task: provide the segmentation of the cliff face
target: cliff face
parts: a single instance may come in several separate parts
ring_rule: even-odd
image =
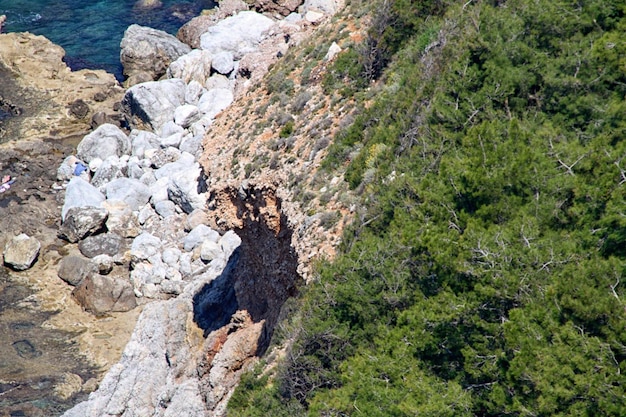
[[[319,82],[332,56],[326,56],[331,45],[322,40],[339,25],[310,4],[302,10],[309,18],[283,24],[254,51],[241,58],[238,72],[230,79],[235,83],[234,102],[215,117],[204,135],[200,159],[203,175],[199,178],[198,191],[207,196],[206,224],[215,230],[235,236],[239,242],[218,258],[229,262],[213,262],[190,276],[183,292],[169,300],[153,301],[146,304],[120,362],[111,368],[98,389],[84,402],[67,412],[67,416],[98,415],[155,415],[222,416],[242,372],[251,368],[266,351],[286,299],[297,294],[299,287],[312,278],[311,263],[316,259],[333,257],[346,216],[350,213],[350,199],[340,177],[332,178],[318,170],[331,137],[351,110],[349,102],[338,106],[325,94]],[[308,65],[311,75],[304,76],[301,65]],[[316,50],[314,58],[305,54],[311,48]]]

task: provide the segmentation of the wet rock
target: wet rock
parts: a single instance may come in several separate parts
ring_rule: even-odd
[[[59,236],[71,243],[77,242],[85,237],[98,232],[102,230],[108,215],[107,210],[101,207],[72,207],[67,212],[62,225],[59,231]]]
[[[162,126],[167,122],[173,120],[175,109],[184,104],[186,86],[183,80],[179,79],[170,79],[157,82],[148,82],[136,85],[128,89],[122,101],[123,110],[130,126],[134,128],[139,128],[146,127],[155,131],[159,131]]]
[[[128,27],[120,44],[121,49],[120,58],[126,76],[130,76],[136,73],[148,74],[151,79],[155,80],[164,75],[169,65],[179,57],[190,52],[191,48],[166,32],[134,24]]]
[[[79,177],[73,177],[70,181],[66,189],[65,200],[62,210],[62,220],[64,220],[69,210],[74,207],[99,207],[105,199],[105,197],[98,189]]]
[[[105,254],[113,257],[120,253],[122,248],[122,239],[119,235],[112,233],[101,234],[87,237],[79,243],[78,247],[81,253],[88,258],[92,258],[99,255]]]
[[[139,180],[128,178],[117,178],[106,185],[106,195],[108,200],[119,200],[125,202],[133,211],[137,211],[149,201],[150,195],[149,188]]]
[[[38,240],[23,233],[8,241],[4,249],[4,263],[15,270],[22,271],[30,268],[38,257],[41,246],[41,244]]]
[[[120,312],[129,311],[137,306],[132,286],[128,280],[110,276],[104,276],[97,274],[91,274],[84,279],[74,290],[72,293],[75,298],[84,309],[96,315],[102,315],[111,312]]]
[[[88,163],[95,158],[99,158],[104,160],[110,156],[115,156],[119,157],[125,154],[130,154],[131,147],[129,139],[123,131],[115,125],[106,123],[97,128],[96,130],[84,137],[77,147],[77,157]]]

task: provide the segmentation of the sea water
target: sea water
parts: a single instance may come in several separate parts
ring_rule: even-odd
[[[199,15],[203,9],[215,8],[214,0],[161,0],[161,6],[150,9],[137,8],[137,0],[0,0],[0,15],[5,14],[8,18],[3,27],[3,32],[22,32],[26,31],[39,35],[43,35],[66,50],[66,63],[74,70],[86,68],[103,69],[114,74],[118,79],[122,80],[122,68],[119,60],[121,39],[127,27],[134,23],[159,29],[174,35],[182,25],[193,17]]]

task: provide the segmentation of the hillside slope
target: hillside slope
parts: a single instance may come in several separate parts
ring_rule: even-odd
[[[366,415],[370,416],[443,415],[624,415],[626,348],[624,295],[626,150],[624,143],[626,76],[624,62],[625,3],[618,1],[429,1],[383,0],[368,4],[353,2],[317,34],[277,62],[261,87],[239,101],[241,114],[215,126],[238,141],[220,145],[227,156],[213,164],[213,189],[228,189],[219,171],[245,182],[229,185],[233,189],[272,184],[286,211],[292,206],[310,216],[301,219],[301,234],[316,237],[322,248],[340,247],[336,258],[306,272],[313,283],[296,303],[286,303],[265,363],[247,376],[229,403],[229,415]],[[324,58],[333,40],[343,49],[333,60]],[[317,250],[314,243],[307,253],[333,255],[334,250]],[[219,140],[209,135],[204,147],[217,146]]]

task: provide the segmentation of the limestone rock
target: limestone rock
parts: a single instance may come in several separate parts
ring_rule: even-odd
[[[182,79],[186,84],[193,80],[198,82],[203,85],[211,75],[212,62],[213,58],[211,52],[195,49],[189,53],[179,57],[176,61],[172,62],[167,70],[167,74],[168,78],[177,78]]]
[[[106,209],[101,207],[73,207],[68,210],[59,232],[60,237],[64,238],[71,243],[77,242],[85,237],[102,230],[105,223],[108,217],[108,213]]]
[[[118,178],[121,178],[125,176],[124,171],[126,164],[122,163],[118,157],[113,155],[101,162],[97,168],[91,181],[92,186],[99,188]]]
[[[200,48],[200,36],[207,31],[209,27],[214,25],[218,22],[216,16],[206,15],[201,15],[199,16],[195,17],[181,27],[177,33],[177,38],[184,43],[190,46],[191,48],[196,49]]]
[[[177,108],[174,114],[174,122],[178,125],[184,128],[188,128],[192,124],[200,119],[201,115],[199,110],[197,106],[188,104],[186,104]]]
[[[225,51],[217,53],[213,57],[212,64],[212,68],[216,71],[221,74],[226,75],[230,74],[233,70],[235,66],[233,53],[229,51]]]
[[[116,256],[122,251],[122,239],[119,235],[112,233],[106,233],[93,236],[90,236],[81,241],[78,246],[81,253],[88,258],[92,258],[99,255],[105,254],[111,256]]]
[[[212,89],[203,94],[198,103],[198,108],[208,117],[213,118],[232,103],[234,99],[234,95],[230,89],[220,88]]]
[[[213,26],[209,27],[207,31],[201,36],[201,48],[208,51],[213,55],[226,51],[231,52],[236,60],[241,59],[245,54],[256,50],[266,34],[275,24],[273,20],[261,14],[250,11],[243,11],[236,15],[225,19]]]
[[[124,201],[133,211],[137,211],[150,200],[150,192],[148,186],[147,186],[138,180],[127,178],[119,178],[112,181],[106,185],[106,195],[108,200],[117,200]]]
[[[141,230],[137,214],[133,210],[126,202],[117,200],[108,200],[102,203],[107,210],[109,215],[106,221],[107,231],[115,233],[122,237],[129,238],[135,237],[141,233]]]
[[[69,183],[66,189],[65,200],[62,210],[62,219],[64,220],[70,208],[75,207],[88,207],[86,206],[99,207],[106,197],[96,188],[84,180],[79,177],[74,177]]]
[[[130,153],[130,140],[118,126],[111,124],[105,123],[89,134],[84,137],[82,141],[78,144],[77,151],[78,158],[88,163],[95,158],[99,158],[103,160],[112,155],[119,156]]]
[[[160,140],[159,136],[151,132],[135,129],[131,131],[131,132],[129,137],[131,141],[132,151],[132,155],[137,157],[143,160],[145,153],[145,151],[149,149],[158,149]]]
[[[73,286],[77,286],[86,276],[96,272],[97,267],[93,262],[88,259],[79,256],[71,255],[63,258],[59,264],[58,275],[64,281]]]
[[[147,260],[159,254],[163,245],[160,239],[149,233],[144,232],[135,238],[131,246],[131,260],[136,263]]]
[[[31,267],[37,258],[41,247],[41,243],[37,239],[22,233],[8,241],[4,249],[4,263],[14,269],[20,271],[28,269]]]
[[[170,181],[168,185],[168,195],[169,199],[178,205],[185,213],[189,213],[196,209],[203,209],[206,205],[206,198],[204,194],[199,191],[199,184],[202,180],[202,171],[197,163],[190,168],[177,172],[170,177]]]
[[[128,89],[122,101],[122,107],[126,117],[131,127],[136,128],[146,127],[155,131],[159,131],[162,126],[167,122],[173,120],[175,109],[185,103],[185,96],[186,86],[183,80],[179,79],[169,79],[156,82],[148,82],[136,85]]]
[[[81,282],[74,290],[72,294],[85,310],[97,315],[102,315],[111,312],[120,312],[132,310],[137,305],[132,286],[129,281],[122,278],[118,278],[110,276],[104,276],[97,274],[91,274],[81,281]]]
[[[220,245],[213,241],[208,240],[201,243],[200,249],[200,257],[204,262],[209,262],[223,255]]]
[[[333,15],[345,6],[345,0],[305,0],[302,8],[305,13],[309,11],[314,11],[321,12],[327,15]]]
[[[184,250],[189,252],[194,250],[195,247],[201,244],[205,241],[210,241],[216,243],[219,241],[220,237],[219,233],[204,224],[200,224],[193,229],[183,240],[183,246]]]
[[[127,28],[120,45],[121,48],[120,59],[124,68],[124,74],[127,76],[137,73],[148,74],[153,81],[164,75],[169,65],[181,56],[190,52],[189,46],[181,42],[173,36],[166,33],[166,32],[133,24]]]

